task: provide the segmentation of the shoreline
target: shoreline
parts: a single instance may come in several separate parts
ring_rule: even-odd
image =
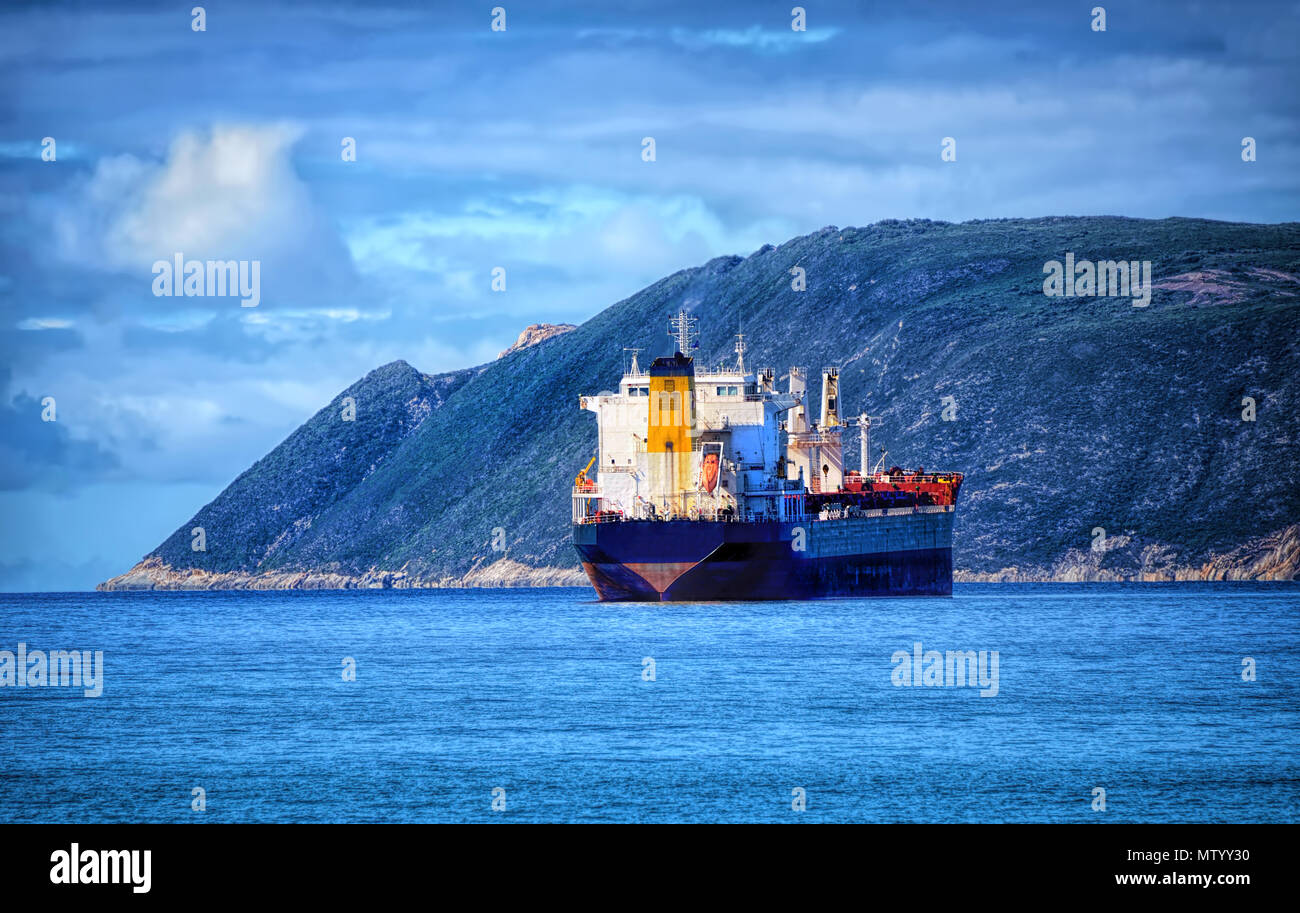
[[[317,590],[590,587],[585,573],[578,567],[530,566],[506,557],[461,576],[429,576],[374,568],[360,575],[322,569],[257,572],[212,572],[194,568],[172,568],[157,556],[150,556],[125,573],[96,585],[96,592],[230,590]],[[1193,566],[1156,563],[1162,550],[1151,545],[1127,567],[1101,567],[1105,552],[1070,551],[1050,568],[1010,567],[987,573],[958,568],[953,571],[953,583],[1157,583],[1184,582],[1291,581],[1300,579],[1300,523]]]

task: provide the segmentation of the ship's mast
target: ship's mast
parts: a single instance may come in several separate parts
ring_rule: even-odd
[[[870,464],[869,461],[869,434],[870,418],[865,412],[859,415],[858,421],[860,432],[860,456],[861,476],[866,477],[869,473]]]
[[[735,350],[737,357],[737,373],[745,375],[744,355],[746,348],[744,340],[746,334],[740,333],[736,334],[737,341],[735,345]]]
[[[631,352],[630,370],[627,373],[631,375],[639,375],[641,372],[639,367],[638,358],[639,352],[643,350],[639,348],[625,347],[624,353]]]
[[[869,431],[871,419],[864,411],[851,423],[859,426],[860,436],[860,457],[861,475],[865,477],[871,474],[871,465],[869,459]]]
[[[694,340],[696,333],[697,318],[690,316],[684,308],[669,322],[668,335],[673,336],[677,342],[677,351],[689,356],[693,348],[697,345]]]

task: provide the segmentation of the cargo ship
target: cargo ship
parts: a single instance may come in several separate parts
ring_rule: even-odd
[[[818,420],[808,420],[806,369],[791,367],[785,391],[779,390],[775,369],[748,370],[743,335],[738,335],[733,364],[698,370],[694,360],[696,320],[683,310],[668,325],[677,350],[642,369],[633,349],[617,390],[580,398],[579,406],[597,415],[597,452],[575,478],[572,498],[574,546],[600,601],[709,601],[801,599],[849,596],[947,596],[952,590],[952,530],[962,473],[883,468],[885,452],[871,468],[867,414],[846,423],[840,416],[839,369],[823,368]],[[860,434],[860,469],[845,471],[842,435],[855,424]]]

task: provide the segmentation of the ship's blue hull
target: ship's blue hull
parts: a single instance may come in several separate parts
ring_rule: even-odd
[[[602,601],[696,601],[800,599],[842,596],[948,596],[952,592],[951,509],[932,508],[927,511],[903,511],[836,520],[789,522],[628,521],[574,525],[574,543],[583,566]]]

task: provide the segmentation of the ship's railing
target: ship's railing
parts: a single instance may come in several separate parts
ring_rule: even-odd
[[[574,517],[574,522],[581,525],[585,525],[614,522],[620,522],[626,519],[621,512],[602,512],[589,516]]]
[[[619,512],[601,512],[595,515],[575,518],[574,522],[582,525],[629,521],[682,522],[686,521],[700,523],[724,523],[776,521],[776,517],[760,514],[741,515],[737,514],[728,515],[720,512],[716,515],[704,515],[696,517],[660,513],[652,516],[628,517]],[[796,522],[805,522],[803,519]]]
[[[662,515],[639,517],[627,517],[620,511],[604,511],[595,515],[575,518],[574,522],[583,525],[623,522],[633,520],[646,520],[662,522],[731,523],[744,522],[776,522],[778,518],[764,514],[742,514],[693,517],[688,516]],[[817,523],[859,518],[871,518],[912,514],[932,514],[953,512],[956,505],[927,505],[920,506],[857,510],[851,512],[839,511],[828,511],[825,517],[818,514],[811,514],[802,518],[790,518],[781,522],[804,523]]]
[[[901,504],[868,508],[856,503],[857,499],[871,497],[870,493],[845,491],[821,493],[804,505],[804,492],[788,493],[783,489],[749,494],[752,499],[796,498],[793,509],[785,508],[779,513],[772,510],[763,511],[690,507],[679,503],[674,507],[662,505],[652,512],[648,502],[639,503],[629,516],[618,510],[603,508],[604,493],[601,486],[589,482],[584,486],[575,486],[572,491],[572,521],[580,524],[614,522],[630,520],[686,521],[715,523],[778,520],[793,522],[820,522],[856,517],[877,517],[906,514],[952,512],[956,506],[951,504]],[[889,476],[889,482],[897,484],[900,490],[889,494],[899,499],[916,500],[910,487],[919,483],[942,484],[961,484],[961,473],[914,474]],[[885,475],[864,478],[864,483],[884,481]]]
[[[869,482],[901,485],[910,484],[949,484],[962,481],[965,476],[961,473],[952,472],[919,474],[907,471],[893,474],[882,472],[866,476],[851,475],[846,471],[845,479],[853,478],[862,480],[864,484]]]
[[[794,447],[817,446],[841,443],[840,437],[822,432],[790,432],[788,439],[788,445]]]
[[[730,507],[696,506],[679,502],[675,505],[657,504],[640,499],[627,513],[620,509],[606,506],[601,500],[590,497],[591,491],[573,498],[573,522],[579,524],[630,521],[683,521],[717,523],[774,521],[803,522],[811,518],[804,509],[802,495],[782,495],[779,491],[770,493],[768,499],[752,495],[756,503],[745,510],[738,510],[734,505]],[[784,509],[778,509],[775,504],[762,505],[762,500],[773,501],[778,497],[785,497]]]
[[[587,516],[598,510],[602,496],[599,486],[589,481],[586,485],[572,487],[571,501],[572,507],[571,515],[573,522],[578,523],[586,522]]]

